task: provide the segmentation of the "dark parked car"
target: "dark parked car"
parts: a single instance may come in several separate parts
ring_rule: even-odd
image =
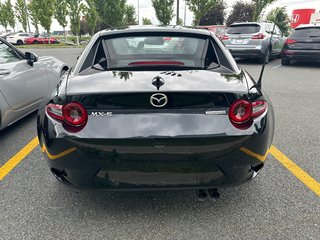
[[[76,187],[116,190],[145,189],[183,189],[187,188],[204,189],[213,189],[242,183],[255,177],[262,167],[273,138],[274,128],[274,116],[271,102],[246,71],[240,68],[218,38],[208,31],[171,27],[149,27],[103,31],[95,35],[85,49],[72,72],[62,78],[56,88],[40,108],[38,116],[38,135],[41,146],[53,174],[61,181]],[[165,39],[177,39],[177,46],[170,49],[166,48]]]
[[[283,48],[282,53],[282,62],[281,60],[282,65],[290,65],[292,60],[303,61],[320,61],[320,25],[314,25],[309,24],[307,25],[301,25],[294,30],[287,39]]]

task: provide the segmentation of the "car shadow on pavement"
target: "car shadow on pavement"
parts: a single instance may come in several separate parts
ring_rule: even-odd
[[[259,63],[259,59],[249,58],[245,59],[247,58],[235,58],[235,61],[239,64],[253,65],[257,65],[262,66],[262,65],[263,64]],[[271,63],[277,59],[278,58],[273,58],[269,60],[271,61],[267,64],[267,66],[270,62]]]
[[[289,67],[288,65],[287,67],[304,68],[314,68],[319,69],[320,65],[320,62],[312,61],[314,62],[308,61],[302,61],[304,62],[298,61],[292,61]]]
[[[0,130],[0,145],[3,141],[4,143],[9,136],[13,136],[15,135],[21,137],[21,134],[18,132],[24,129],[31,124],[33,125],[34,129],[34,131],[31,137],[35,137],[36,135],[36,121],[37,111],[34,111],[34,112],[23,118],[11,125],[7,127],[2,130]]]
[[[77,202],[77,208],[81,209],[86,212],[94,212],[93,216],[96,218],[98,214],[102,218],[105,216],[116,215],[133,214],[146,213],[150,215],[156,211],[159,214],[165,212],[173,217],[181,215],[181,209],[188,210],[188,215],[199,214],[199,211],[207,211],[210,207],[223,212],[223,208],[228,208],[242,202],[256,202],[261,190],[261,182],[255,180],[241,185],[224,189],[218,189],[222,196],[216,200],[208,199],[204,201],[199,201],[195,190],[144,191],[118,192],[90,191],[78,190],[64,186],[59,183],[56,186],[56,190],[52,189],[51,195],[55,193],[63,198],[62,202],[66,211],[70,211],[70,208],[74,208],[74,202]]]

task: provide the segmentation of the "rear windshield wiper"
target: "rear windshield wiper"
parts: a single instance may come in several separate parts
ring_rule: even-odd
[[[315,38],[320,37],[320,35],[312,35],[308,37],[312,38]]]

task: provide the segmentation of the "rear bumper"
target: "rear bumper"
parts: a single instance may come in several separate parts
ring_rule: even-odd
[[[293,60],[298,60],[305,61],[303,60],[310,61],[320,61],[320,50],[284,50],[282,53],[282,58]]]
[[[202,114],[185,115],[171,114],[150,114],[115,115],[108,120],[96,119],[88,123],[88,129],[84,128],[78,135],[71,136],[61,128],[58,123],[47,118],[43,111],[39,109],[38,132],[40,144],[52,172],[65,182],[75,187],[89,189],[120,190],[180,189],[195,188],[217,188],[240,184],[252,178],[254,171],[262,167],[272,141],[274,129],[274,118],[272,106],[269,105],[268,111],[263,115],[255,120],[250,129],[238,131],[234,128],[226,116],[216,116],[212,118]],[[108,127],[97,128],[99,120],[104,127],[108,121]],[[130,123],[123,121],[128,118]],[[142,116],[146,121],[140,121]],[[173,121],[177,118],[177,122]]]
[[[233,57],[246,58],[259,58],[264,56],[264,51],[261,49],[255,49],[237,48],[228,48]]]
[[[50,167],[51,171],[60,176],[64,182],[80,188],[119,190],[146,189],[213,188],[238,184],[249,180],[254,173],[253,169],[262,167],[269,146],[264,136],[225,137],[196,139],[155,139],[149,140],[137,139],[108,140],[98,139],[94,140],[88,139],[53,139],[47,143],[41,140],[42,148]]]

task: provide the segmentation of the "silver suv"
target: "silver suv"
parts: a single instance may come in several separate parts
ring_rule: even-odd
[[[229,26],[224,37],[222,39],[224,43],[234,57],[245,58],[258,58],[260,63],[263,63],[265,55],[266,57],[266,63],[268,63],[271,57],[275,56],[280,57],[281,55],[281,51],[285,41],[285,38],[280,30],[278,26],[276,26],[274,31],[271,44],[269,45],[271,34],[275,23],[269,22],[242,22],[240,23],[234,23]]]

